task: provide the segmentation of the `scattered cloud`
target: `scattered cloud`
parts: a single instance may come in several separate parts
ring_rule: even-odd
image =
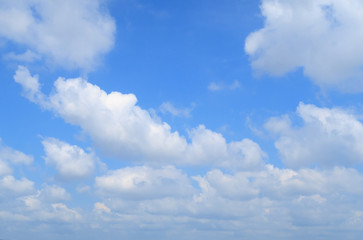
[[[8,1],[0,3],[0,36],[8,40],[30,48],[23,54],[11,53],[7,57],[14,60],[29,61],[36,60],[40,54],[44,56],[49,63],[72,69],[79,68],[90,70],[98,63],[99,58],[113,47],[114,41],[115,25],[114,21],[101,6],[104,2],[97,0],[85,1],[59,0],[50,2],[45,0],[33,0],[31,1]]]
[[[363,9],[363,3],[358,0],[319,0],[297,1],[273,0],[263,0],[260,8],[265,20],[264,27],[250,34],[247,38],[245,44],[245,50],[251,59],[252,67],[258,72],[264,72],[275,76],[279,76],[302,67],[305,75],[309,77],[318,85],[324,88],[331,88],[346,92],[363,92],[363,84],[361,80],[363,74],[362,70],[363,62],[363,51],[360,47],[363,37],[363,31],[361,27],[363,20],[361,13]]]

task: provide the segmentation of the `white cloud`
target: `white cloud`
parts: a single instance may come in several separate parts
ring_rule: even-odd
[[[297,114],[303,119],[303,125],[300,127],[293,127],[291,121],[288,116],[283,116],[279,118],[272,118],[266,122],[265,128],[271,132],[279,135],[278,139],[275,143],[276,148],[278,149],[283,162],[286,166],[295,168],[313,166],[319,165],[323,167],[331,167],[336,165],[349,166],[359,163],[363,163],[363,125],[354,115],[341,109],[335,108],[330,109],[326,108],[320,108],[313,105],[308,105],[300,103],[297,109]]]
[[[199,186],[194,189],[191,196],[182,196],[172,195],[162,198],[140,198],[136,201],[130,201],[126,192],[120,192],[117,198],[114,192],[103,192],[103,203],[111,211],[101,220],[107,222],[107,226],[114,224],[116,228],[122,226],[126,229],[133,229],[138,230],[140,225],[144,229],[154,229],[171,234],[192,229],[196,233],[202,229],[208,231],[212,237],[220,231],[234,233],[236,237],[230,239],[238,239],[242,234],[247,233],[246,238],[264,239],[268,236],[284,236],[278,239],[290,239],[298,233],[303,235],[302,239],[306,239],[304,233],[310,225],[316,227],[317,224],[328,232],[338,229],[345,233],[353,229],[361,231],[363,226],[351,222],[352,218],[359,223],[363,192],[361,188],[363,177],[357,170],[346,168],[335,168],[322,171],[310,169],[301,169],[296,171],[289,169],[281,169],[268,165],[260,171],[225,173],[217,169],[209,171],[203,176],[192,177],[197,181]],[[146,185],[131,184],[133,189],[138,188],[142,191]],[[94,210],[98,213],[102,212],[103,207],[100,203],[99,209],[95,206]],[[158,180],[149,178],[151,182],[158,184]],[[286,232],[294,231],[293,235],[286,235]]]
[[[201,188],[204,193],[208,192],[209,195],[211,191],[214,194],[218,194],[225,198],[237,200],[242,201],[244,200],[256,198],[259,192],[259,189],[253,187],[248,178],[248,174],[241,172],[236,173],[233,175],[224,174],[218,169],[211,171],[207,173],[205,177],[201,177],[199,176],[194,178],[199,184]]]
[[[96,0],[82,0],[78,1],[66,0],[59,0],[50,2],[45,0],[31,0],[27,1],[17,0],[12,1],[2,1],[0,4],[0,37],[28,47],[37,55],[39,54],[44,55],[49,62],[69,68],[83,68],[89,70],[97,64],[100,57],[111,49],[114,43],[115,24],[113,20],[105,11],[102,5],[104,1]],[[13,57],[23,60],[29,60],[30,56],[13,55]]]
[[[296,69],[302,67],[306,76],[311,77],[314,82],[324,88],[333,88],[350,92],[361,92],[363,88],[362,75],[363,57],[363,51],[360,46],[363,39],[363,31],[361,27],[363,23],[363,3],[359,0],[316,0],[298,1],[276,0],[262,0],[261,11],[265,19],[264,27],[250,34],[246,39],[245,50],[251,57],[252,66],[255,70],[268,73],[275,76],[279,76]]]
[[[82,149],[77,146],[69,144],[53,138],[45,138],[42,142],[46,156],[44,157],[48,165],[49,164],[54,165],[58,172],[60,177],[65,180],[70,180],[88,177],[93,173],[95,166],[95,156],[91,153],[87,153]]]
[[[40,93],[40,85],[38,79],[38,75],[31,76],[28,69],[22,66],[19,66],[14,77],[15,82],[20,83],[23,87],[23,95],[27,98],[32,101],[43,101],[42,97],[44,96]]]
[[[2,195],[7,196],[18,195],[22,195],[31,193],[34,189],[33,190],[34,183],[25,178],[23,178],[20,180],[15,179],[12,175],[7,175],[0,179],[0,189],[2,193]]]
[[[228,84],[223,83],[219,83],[211,82],[208,86],[208,90],[213,91],[228,90],[234,90],[240,87],[241,87],[239,81],[235,80],[234,82],[228,85]]]
[[[33,157],[29,155],[27,155],[19,151],[13,149],[2,144],[1,137],[0,139],[0,161],[5,161],[10,162],[14,164],[24,164],[28,165],[32,163],[33,161]]]
[[[98,177],[96,178],[95,185],[102,194],[108,194],[129,200],[139,200],[172,197],[180,197],[191,196],[193,192],[193,189],[189,181],[188,177],[179,170],[174,167],[170,166],[158,169],[142,166],[144,167],[128,167],[112,171],[107,175]]]
[[[52,110],[67,122],[81,127],[85,133],[89,134],[96,146],[100,148],[106,154],[118,157],[124,160],[130,160],[152,164],[166,164],[175,163],[185,165],[213,165],[231,168],[257,168],[263,165],[263,159],[266,155],[257,144],[247,138],[237,142],[227,143],[224,137],[220,134],[207,129],[203,125],[191,130],[189,136],[191,143],[177,132],[172,132],[169,125],[152,117],[149,112],[136,105],[137,100],[134,94],[123,94],[119,92],[112,92],[108,94],[97,86],[90,83],[80,78],[68,79],[58,78],[54,84],[55,88],[51,96],[46,96],[34,88],[35,83],[28,84],[28,79],[37,80],[36,76],[32,77],[25,68],[20,66],[15,76],[16,81],[22,85],[30,100],[39,104],[44,108]]]
[[[21,164],[30,165],[33,161],[33,157],[29,155],[27,155],[21,152],[11,148],[3,144],[1,138],[0,139],[0,176],[5,176],[9,175],[13,172],[12,165],[17,165]]]

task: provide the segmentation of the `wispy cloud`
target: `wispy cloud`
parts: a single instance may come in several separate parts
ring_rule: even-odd
[[[187,108],[179,108],[175,107],[172,103],[168,102],[163,102],[159,108],[162,113],[165,114],[169,113],[170,114],[177,117],[184,117],[188,118],[191,117],[191,113],[193,110],[195,106],[195,104],[192,104],[191,107]]]
[[[8,53],[3,56],[4,60],[10,60],[24,62],[33,62],[41,59],[41,55],[38,54],[30,50],[27,50],[27,51],[21,54],[17,54],[13,52]]]
[[[211,82],[208,86],[208,88],[209,90],[215,92],[213,91],[230,90],[234,90],[241,87],[240,82],[236,80],[234,82],[230,84],[220,83]]]

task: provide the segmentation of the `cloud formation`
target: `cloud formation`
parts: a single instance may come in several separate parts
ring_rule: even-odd
[[[279,135],[275,145],[279,152],[282,160],[285,165],[292,168],[319,166],[321,167],[346,166],[351,166],[363,163],[363,125],[354,114],[338,108],[320,108],[313,105],[300,103],[297,109],[297,114],[303,121],[303,126],[293,126],[290,118],[286,115],[269,119],[265,124],[265,128],[272,133]]]
[[[165,167],[158,169],[156,169],[144,166],[139,167],[129,167],[112,171],[111,171],[105,176],[96,177],[95,184],[96,188],[104,195],[111,195],[117,198],[132,200],[141,200],[170,197],[182,197],[191,196],[193,192],[193,188],[186,174],[184,174],[179,170],[172,166]]]
[[[116,92],[107,93],[98,87],[81,78],[71,79],[58,78],[54,84],[54,92],[48,96],[44,95],[40,90],[37,76],[31,76],[28,70],[24,67],[19,67],[14,77],[15,81],[22,85],[25,97],[34,102],[40,104],[43,108],[51,110],[67,122],[81,127],[83,131],[91,137],[97,147],[101,149],[105,154],[118,157],[123,160],[130,160],[140,163],[145,163],[153,165],[168,164],[173,163],[183,165],[210,165],[228,168],[260,168],[266,155],[256,143],[248,139],[227,143],[226,139],[220,134],[212,131],[201,125],[189,131],[190,142],[177,132],[173,132],[168,124],[152,117],[150,113],[136,105],[137,99],[135,95]]]
[[[54,165],[57,170],[60,177],[65,180],[71,180],[85,178],[89,176],[94,172],[96,159],[92,153],[87,153],[82,149],[78,146],[72,145],[54,138],[45,138],[42,142],[46,156],[44,158],[47,164]]]
[[[102,7],[103,1],[95,0],[88,1],[88,0],[75,1],[69,0],[59,0],[50,2],[45,0],[31,0],[27,1],[17,0],[12,1],[2,1],[0,4],[0,37],[19,44],[28,47],[25,53],[7,55],[11,58],[15,59],[29,61],[36,59],[38,54],[44,56],[49,63],[59,65],[70,69],[79,68],[90,70],[97,64],[100,57],[111,49],[114,43],[115,24],[113,20]]]
[[[363,92],[362,76],[363,56],[363,51],[360,46],[363,39],[363,31],[361,27],[363,23],[363,3],[358,0],[316,0],[298,1],[276,0],[263,0],[261,6],[261,12],[265,19],[264,27],[250,34],[247,38],[245,44],[245,50],[251,59],[252,67],[258,72],[264,72],[275,76],[279,76],[302,67],[305,75],[309,77],[318,85],[324,88],[335,89],[346,92]]]

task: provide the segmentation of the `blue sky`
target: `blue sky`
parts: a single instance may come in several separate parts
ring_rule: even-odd
[[[359,239],[363,232],[362,175],[363,151],[362,95],[363,89],[362,15],[363,5],[359,0],[297,0],[165,1],[112,0],[72,1],[19,0],[0,2],[0,117],[0,239],[157,239],[342,239]]]

